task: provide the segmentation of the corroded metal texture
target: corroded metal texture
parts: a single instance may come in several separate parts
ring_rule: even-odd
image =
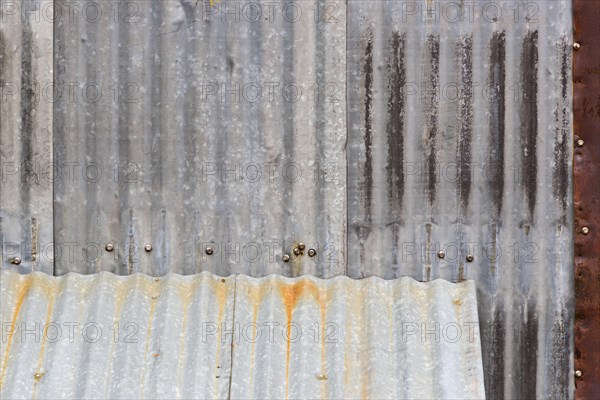
[[[19,0],[3,3],[0,7],[0,205],[0,259],[3,267],[7,265],[23,272],[35,270],[53,273],[52,252],[53,224],[52,181],[53,151],[52,135],[53,105],[44,98],[41,91],[49,89],[42,84],[52,83],[53,47],[53,26],[52,21],[36,18],[35,7],[50,7],[53,0]],[[21,18],[20,10],[32,10]]]
[[[390,278],[407,275],[423,281],[439,278],[455,281],[474,279],[478,290],[486,387],[488,398],[569,398],[573,396],[573,264],[571,76],[571,4],[567,1],[461,3],[445,2],[348,1],[348,43],[347,66],[348,109],[348,275],[357,278],[374,275]]]
[[[155,1],[74,4],[58,0],[53,4],[62,11],[54,21],[54,80],[61,93],[54,102],[54,159],[60,160],[54,182],[54,258],[55,273],[111,271],[122,275],[140,272],[155,275],[208,271],[224,276],[238,271],[255,277],[268,274],[396,278],[405,275],[424,281],[440,278],[455,281],[474,279],[478,290],[486,393],[489,398],[569,398],[573,396],[573,234],[571,76],[572,28],[571,0],[522,2],[356,1],[284,2],[258,7],[253,2]],[[17,208],[29,206],[6,202],[2,191],[2,241],[28,244],[27,229],[6,232],[31,220]],[[4,13],[10,18],[1,32],[20,31],[21,12]],[[35,269],[24,245],[20,272]],[[597,104],[589,97],[581,112],[594,114]],[[2,268],[13,268],[4,252]],[[6,129],[2,125],[3,161]],[[13,193],[21,193],[21,186],[11,186]],[[307,246],[295,255],[301,241]],[[583,211],[591,219],[592,207]]]
[[[206,272],[191,276],[168,275],[158,280],[139,274],[123,278],[106,272],[92,275],[69,274],[56,278],[40,273],[23,275],[3,270],[1,274],[2,348],[0,363],[0,393],[3,398],[235,398],[245,399],[330,398],[424,399],[439,398],[482,399],[485,393],[479,336],[475,284],[471,281],[454,284],[443,280],[421,283],[407,277],[386,281],[376,277],[355,281],[345,277],[322,280],[313,277],[289,278],[270,276],[261,279],[242,276],[219,277]]]
[[[600,3],[594,1],[574,0],[574,15],[575,41],[581,47],[575,52],[573,77],[574,85],[574,138],[577,144],[574,159],[575,253],[575,369],[582,374],[576,378],[576,399],[600,399],[600,323],[600,214],[598,210],[598,202],[600,198],[600,133],[598,129],[600,122],[600,37]]]
[[[225,1],[212,6],[205,0],[99,3],[98,20],[82,12],[71,20],[65,16],[55,22],[55,80],[64,93],[55,106],[55,157],[89,176],[55,180],[55,239],[62,252],[56,258],[56,273],[110,271],[120,274],[139,272],[155,275],[209,271],[224,275],[241,272],[256,275],[275,273],[293,276],[303,273],[327,277],[345,273],[346,218],[345,169],[346,118],[345,96],[345,33],[344,2],[337,0],[315,6],[312,2],[265,4]],[[290,254],[298,241],[318,249],[318,258],[294,257],[288,265],[281,262],[283,253]],[[67,243],[76,245],[76,257],[67,257]],[[108,242],[115,243],[115,251],[109,254],[103,250]],[[216,251],[207,258],[204,248],[210,244]],[[56,5],[66,10],[71,2],[58,0]],[[150,253],[142,250],[148,242],[154,247]],[[331,21],[323,22],[325,10]]]

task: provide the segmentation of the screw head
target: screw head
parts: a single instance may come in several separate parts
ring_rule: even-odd
[[[298,254],[299,256],[301,252],[299,248],[295,248],[293,251],[294,255],[298,256]]]
[[[300,250],[304,250],[305,248],[305,244],[302,242],[301,241],[298,245],[298,247]]]
[[[209,246],[207,248],[206,246],[205,252],[207,255],[211,255],[215,252],[214,251],[213,247]]]
[[[310,249],[308,250],[308,254],[310,257],[314,257],[316,254],[317,253],[315,249]]]
[[[577,370],[575,371],[575,375],[577,378],[581,378],[583,375],[583,374],[581,370]]]
[[[288,254],[284,254],[282,257],[282,259],[284,262],[288,262],[290,260],[290,256]]]
[[[577,142],[577,146],[580,147],[582,147],[584,144],[585,143],[584,140],[580,139]]]
[[[470,254],[466,256],[467,263],[468,262],[472,262],[474,260],[474,256]]]
[[[579,50],[581,47],[580,43],[576,42],[573,44],[573,48],[576,50]]]
[[[107,245],[106,243],[105,249],[110,252],[114,250],[114,245],[112,243],[108,243]]]
[[[150,244],[146,244],[144,247],[145,251],[148,252],[152,251],[152,245]]]
[[[14,258],[10,260],[10,263],[15,265],[19,265],[21,263],[21,259],[18,257],[14,257]]]
[[[442,250],[440,250],[437,254],[437,256],[441,259],[445,258],[445,252]]]
[[[582,233],[585,235],[587,235],[589,232],[589,228],[587,227],[583,227],[582,229]]]

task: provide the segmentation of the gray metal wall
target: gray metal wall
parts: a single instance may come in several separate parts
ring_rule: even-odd
[[[156,1],[81,3],[73,13],[65,1],[54,1],[60,11],[51,23],[31,12],[2,12],[2,81],[19,81],[21,89],[2,103],[2,159],[21,165],[37,157],[56,162],[53,191],[36,189],[25,167],[2,178],[2,214],[3,268],[15,267],[7,261],[19,253],[21,272],[40,269],[59,275],[69,271],[161,274],[209,271],[225,276],[232,273],[367,277],[373,275],[389,278],[407,275],[420,279],[476,280],[479,298],[486,391],[490,398],[572,397],[573,254],[571,100],[571,1],[502,2],[338,1],[260,3],[227,1],[212,7],[206,1]],[[27,84],[53,78],[61,94],[53,102],[42,101],[32,114]],[[15,249],[7,244],[32,242],[35,222],[45,229],[38,248],[53,242],[52,256],[32,262],[26,246]],[[53,151],[33,151],[38,144],[53,141]],[[306,250],[297,257],[291,252],[298,242],[306,242]],[[55,63],[52,72],[34,70],[44,62]],[[22,0],[19,7],[44,5],[34,0]],[[54,55],[48,41],[50,28],[54,29]],[[204,254],[209,242],[215,250],[211,256]],[[317,249],[317,257],[308,257],[307,248]],[[35,122],[51,114],[55,121]],[[282,254],[291,254],[291,262],[282,262]]]

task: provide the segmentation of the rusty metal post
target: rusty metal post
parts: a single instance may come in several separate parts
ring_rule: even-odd
[[[574,86],[574,138],[575,142],[574,163],[575,239],[575,354],[576,399],[600,399],[600,214],[598,210],[600,203],[600,27],[600,2],[587,0],[574,0],[574,68],[573,72]]]

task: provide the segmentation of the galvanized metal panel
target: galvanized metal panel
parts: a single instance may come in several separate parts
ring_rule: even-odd
[[[65,18],[56,21],[56,79],[61,87],[77,86],[74,92],[82,98],[74,102],[64,95],[56,105],[55,158],[85,166],[92,164],[104,173],[99,179],[90,169],[92,179],[60,180],[55,186],[57,246],[77,243],[76,257],[57,257],[56,273],[112,271],[123,275],[139,271],[158,276],[171,272],[188,274],[207,270],[223,275],[238,272],[259,275],[278,273],[293,276],[303,273],[327,277],[344,273],[346,237],[345,170],[345,25],[344,2],[263,4],[238,2],[218,2],[214,7],[203,1],[141,1],[95,6],[104,12],[98,21],[85,16],[83,3],[80,15],[70,21]],[[289,253],[298,241],[318,249],[318,258],[296,257],[288,265],[280,262],[283,253]],[[324,21],[324,6],[338,10],[334,18]],[[212,257],[206,257],[203,250],[210,242],[215,250]],[[113,243],[117,251],[104,252],[106,243]],[[57,1],[56,5],[65,10],[69,2]],[[151,254],[142,250],[147,243],[153,246]],[[97,87],[103,95],[93,95]],[[84,96],[88,86],[92,94]]]
[[[421,398],[484,398],[484,393],[475,286],[471,280],[456,284],[441,280],[421,284],[408,277],[386,281],[375,277],[358,281],[343,277],[325,281],[309,276],[295,279],[272,276],[259,279],[242,276],[223,278],[204,272],[193,276],[169,275],[160,279],[138,274],[128,277],[120,277],[107,273],[83,276],[76,273],[54,278],[40,273],[23,275],[3,270],[1,277],[2,345],[0,372],[0,393],[3,398]]]
[[[573,296],[573,255],[571,101],[571,2],[474,2],[348,1],[348,103],[348,238],[348,275],[356,278],[373,275],[389,278],[407,275],[419,279],[475,280],[478,289],[487,395],[491,398],[569,398],[573,396],[572,360]]]
[[[323,2],[315,24],[313,3],[297,2],[305,18],[293,23],[282,17],[284,2],[273,7],[273,19],[253,23],[242,11],[245,3],[228,2],[226,15],[200,2],[130,2],[119,4],[81,3],[72,19],[66,2],[54,2],[63,11],[55,21],[55,81],[62,90],[54,115],[54,152],[62,177],[54,180],[57,273],[110,270],[123,275],[137,271],[160,275],[172,271],[187,273],[208,270],[222,275],[240,271],[259,277],[268,273],[397,277],[407,274],[423,281],[439,277],[452,280],[475,279],[480,300],[487,396],[492,398],[529,397],[572,398],[573,236],[571,85],[571,2],[363,2],[351,0],[345,4]],[[48,215],[47,187],[41,204],[27,198],[34,187],[2,180],[2,214],[3,268],[10,267],[5,243],[25,243],[21,272],[42,268],[29,263],[26,246],[35,239],[28,210]],[[337,102],[288,102],[281,96],[265,102],[234,101],[218,84],[297,81],[304,88],[317,80],[345,85]],[[49,43],[30,49],[26,45],[51,37],[42,22],[42,32],[19,44],[20,21],[2,25],[4,60],[9,60],[10,76],[20,80],[18,52],[46,59]],[[238,182],[242,166],[252,168],[252,163],[279,162],[280,168],[297,161],[304,173],[301,179],[267,179]],[[21,162],[14,129],[6,130],[5,103],[2,104],[2,161]],[[280,258],[298,240],[319,248],[318,259],[302,256],[285,265]],[[21,100],[12,101],[9,116],[21,115]],[[204,255],[205,242],[215,242],[216,257]],[[5,196],[6,187],[19,194],[23,202]],[[318,183],[312,180],[316,161],[322,171]],[[94,7],[102,7],[102,19],[95,20]],[[45,253],[43,260],[51,271],[52,256]],[[50,243],[51,227],[39,241]],[[106,243],[114,243],[114,252],[104,251]],[[100,99],[94,99],[95,87],[103,90]],[[151,253],[141,249],[146,243],[153,244]],[[438,249],[445,249],[445,259],[437,258]],[[346,246],[346,214],[349,233]]]
[[[5,398],[227,398],[231,368],[231,338],[208,339],[208,324],[218,325],[232,320],[235,279],[223,279],[207,273],[186,277],[173,275],[163,280],[137,274],[126,278],[107,273],[84,276],[71,274],[58,278],[39,273],[24,275],[3,271],[1,277],[2,342],[0,382],[0,394]]]
[[[53,26],[52,21],[41,16],[42,11],[51,8],[52,0],[18,0],[3,3],[0,9],[0,172],[0,240],[2,244],[0,251],[1,268],[11,267],[22,272],[41,271],[53,274],[53,250],[52,245],[53,223],[52,197],[53,171],[52,82],[53,46],[52,42]]]

